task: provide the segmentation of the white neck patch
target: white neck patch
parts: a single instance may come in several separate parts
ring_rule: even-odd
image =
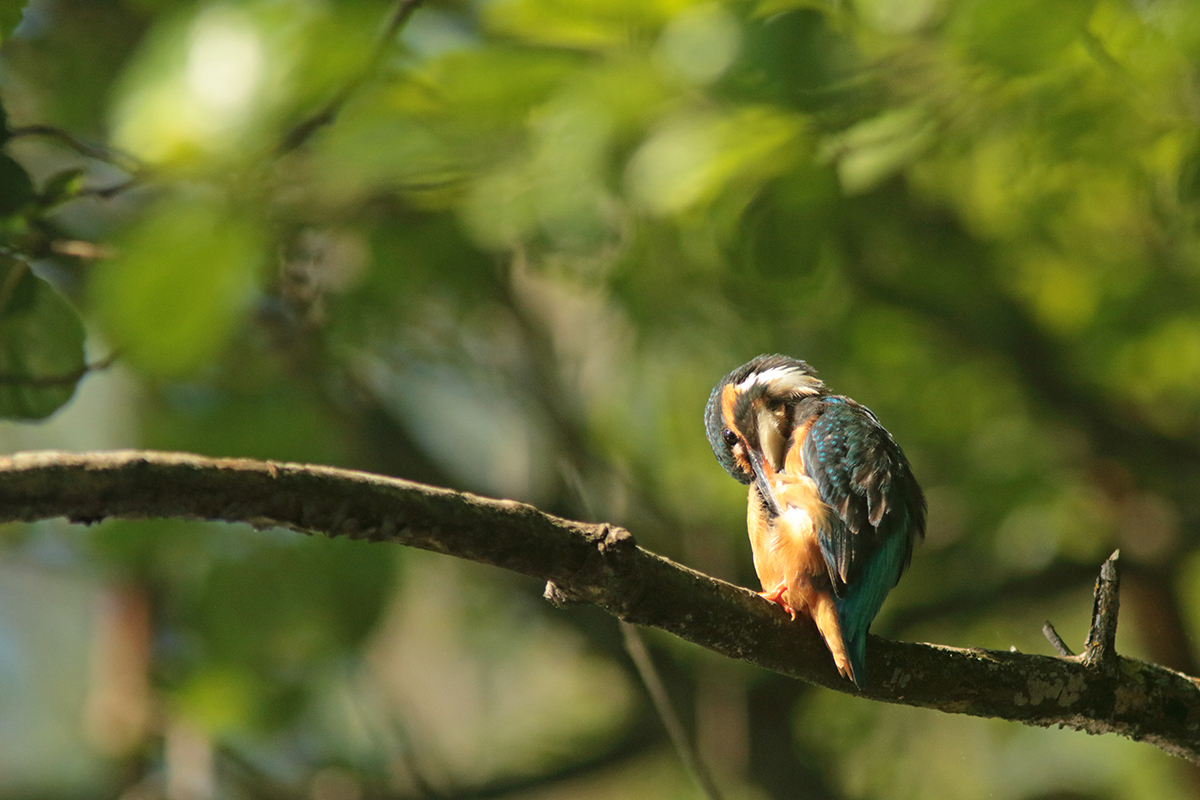
[[[824,388],[823,381],[797,367],[772,367],[764,371],[751,374],[735,387],[742,393],[756,385],[763,385],[771,394],[790,395],[816,395]]]

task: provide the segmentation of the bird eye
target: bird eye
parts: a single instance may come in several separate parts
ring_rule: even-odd
[[[724,442],[727,446],[732,447],[738,442],[738,437],[732,430],[726,429],[723,432],[722,437]]]

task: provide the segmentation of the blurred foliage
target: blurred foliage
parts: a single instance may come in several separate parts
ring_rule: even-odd
[[[210,361],[228,341],[230,330],[252,304],[253,276],[264,260],[261,229],[227,198],[179,198],[155,208],[116,244],[117,254],[91,284],[95,308],[112,340],[132,362],[154,374],[176,375],[192,372]]]
[[[0,415],[20,419],[39,419],[50,415],[73,395],[76,383],[84,373],[84,329],[74,309],[44,281],[38,278],[21,262],[0,257],[0,374],[5,377],[0,383]]]
[[[952,644],[1049,652],[1039,626],[1049,616],[1071,643],[1083,640],[1095,569],[1119,545],[1128,568],[1120,649],[1195,674],[1200,487],[1200,7],[1186,0],[743,0],[425,0],[393,41],[379,37],[403,5],[375,0],[40,0],[0,3],[0,417],[0,440],[2,448],[148,447],[343,465],[538,503],[546,511],[627,525],[644,545],[717,576],[754,586],[744,534],[744,492],[713,461],[699,419],[711,385],[730,368],[763,351],[787,352],[813,363],[832,387],[869,405],[904,446],[931,501],[929,538],[875,625],[880,634]],[[6,528],[0,538],[0,794],[172,796],[693,796],[642,696],[612,620],[584,610],[553,610],[529,581],[394,548],[179,522],[110,522],[88,531],[50,522]],[[760,674],[662,637],[652,647],[688,726],[730,797],[1182,797],[1200,791],[1200,775],[1143,745],[868,704]]]

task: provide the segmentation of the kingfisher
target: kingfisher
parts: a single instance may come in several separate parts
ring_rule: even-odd
[[[705,413],[706,433],[718,461],[730,475],[748,487],[747,524],[754,564],[764,598],[781,606],[794,620],[799,612],[811,616],[831,653],[840,674],[860,686],[865,677],[866,635],[886,596],[909,565],[915,540],[924,536],[927,503],[903,451],[870,410],[848,397],[831,394],[807,362],[780,355],[762,355],[728,373],[710,394]]]

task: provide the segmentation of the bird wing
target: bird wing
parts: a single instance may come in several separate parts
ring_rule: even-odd
[[[818,539],[837,595],[843,595],[846,586],[856,579],[872,555],[884,541],[895,535],[906,537],[901,564],[887,588],[893,587],[910,560],[913,540],[924,533],[925,504],[923,496],[901,449],[869,410],[847,398],[835,396],[827,399],[807,429],[802,448],[804,470],[816,485],[822,501],[835,511],[818,530]]]

